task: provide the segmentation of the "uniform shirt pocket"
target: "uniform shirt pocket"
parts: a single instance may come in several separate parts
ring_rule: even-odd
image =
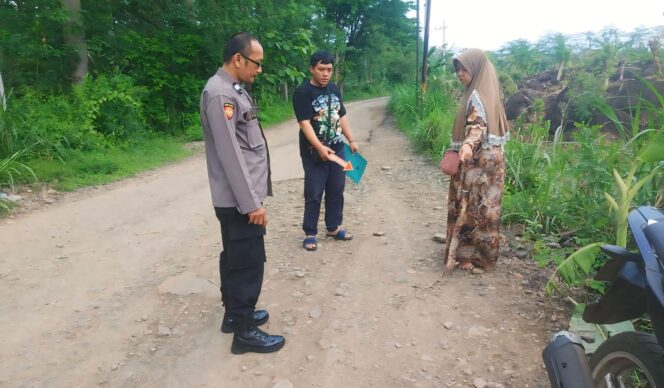
[[[247,141],[250,148],[255,149],[264,146],[265,142],[260,128],[257,120],[253,119],[247,123]]]

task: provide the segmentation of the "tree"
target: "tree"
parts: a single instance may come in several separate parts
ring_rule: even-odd
[[[414,49],[412,43],[416,36],[414,19],[409,19],[406,15],[414,6],[410,3],[399,0],[361,0],[349,1],[338,0],[322,2],[320,22],[315,27],[320,36],[325,36],[323,46],[335,53],[337,58],[337,80],[342,88],[344,78],[350,77],[358,82],[374,83],[374,79],[389,79],[395,82],[404,82],[408,70],[410,54]]]
[[[1,70],[0,72],[0,99],[1,105],[3,110],[6,110],[6,99],[4,89],[4,83],[3,85]]]
[[[87,74],[88,68],[88,55],[81,15],[81,5],[80,0],[61,0],[64,9],[67,11],[68,21],[65,25],[65,42],[74,48],[78,56],[78,62],[71,75],[72,79],[75,83],[80,83]]]
[[[73,62],[73,50],[65,43],[62,31],[67,17],[58,0],[0,0],[0,59],[2,63],[4,80],[8,89],[29,85],[39,90],[50,90],[66,88],[69,84],[68,79]]]
[[[554,35],[553,42],[552,53],[554,57],[559,63],[556,81],[560,81],[562,77],[563,69],[565,65],[569,60],[571,55],[571,50],[567,47],[565,36],[559,33]]]
[[[541,59],[541,53],[526,40],[521,39],[509,42],[498,51],[499,57],[500,67],[504,68],[515,82],[519,82],[528,76],[538,71],[543,70],[542,65],[546,64]]]

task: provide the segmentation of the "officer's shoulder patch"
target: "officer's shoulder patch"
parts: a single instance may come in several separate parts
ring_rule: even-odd
[[[227,119],[229,120],[233,118],[234,114],[235,107],[234,106],[232,103],[224,103],[223,107],[224,113]]]

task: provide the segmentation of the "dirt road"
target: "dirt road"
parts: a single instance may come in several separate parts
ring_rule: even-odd
[[[347,184],[345,225],[356,237],[351,243],[321,239],[317,253],[301,249],[302,171],[297,150],[297,131],[294,121],[266,130],[272,153],[275,196],[265,203],[271,218],[266,239],[268,258],[265,283],[258,307],[270,310],[271,318],[265,330],[286,335],[287,345],[274,355],[230,354],[231,336],[218,331],[223,311],[218,296],[219,227],[212,210],[203,155],[100,188],[66,195],[54,204],[0,222],[0,386],[7,387],[404,387],[546,387],[546,381],[539,354],[556,322],[538,295],[529,288],[528,264],[506,251],[496,271],[478,276],[459,271],[443,277],[441,259],[444,244],[431,240],[435,233],[445,233],[446,180],[430,162],[415,154],[386,114],[386,98],[348,104],[350,119],[369,164],[361,185]]]

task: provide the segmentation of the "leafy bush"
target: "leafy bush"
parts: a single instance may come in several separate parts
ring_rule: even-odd
[[[113,141],[119,140],[123,141],[136,136],[147,130],[147,125],[144,115],[142,101],[147,97],[147,88],[135,86],[133,79],[125,75],[117,74],[110,77],[100,76],[94,79],[89,78],[82,84],[74,88],[73,99],[83,105],[85,116],[85,123],[88,128],[101,134]]]
[[[81,104],[76,104],[70,96],[57,97],[53,96],[46,96],[28,89],[21,97],[14,98],[8,101],[7,110],[1,114],[0,129],[2,144],[0,144],[0,157],[9,155],[22,150],[29,151],[28,156],[33,158],[56,159],[64,158],[68,149],[77,148],[95,148],[98,144],[103,143],[103,137],[93,132],[85,122],[85,113]]]
[[[601,105],[607,105],[603,96],[604,88],[603,81],[591,73],[585,71],[581,71],[574,74],[568,82],[570,89],[569,95],[570,97],[569,110],[568,114],[572,121],[587,122],[591,119],[594,111]]]
[[[19,97],[14,97],[8,100],[6,111],[0,113],[0,157],[4,157],[25,149],[29,158],[58,159],[65,159],[68,151],[74,149],[90,150],[103,149],[127,141],[141,133],[145,133],[146,125],[141,101],[146,89],[134,86],[131,78],[123,75],[115,75],[110,77],[87,78],[83,83],[74,87],[71,93],[58,96],[46,95],[29,89],[23,90]]]

